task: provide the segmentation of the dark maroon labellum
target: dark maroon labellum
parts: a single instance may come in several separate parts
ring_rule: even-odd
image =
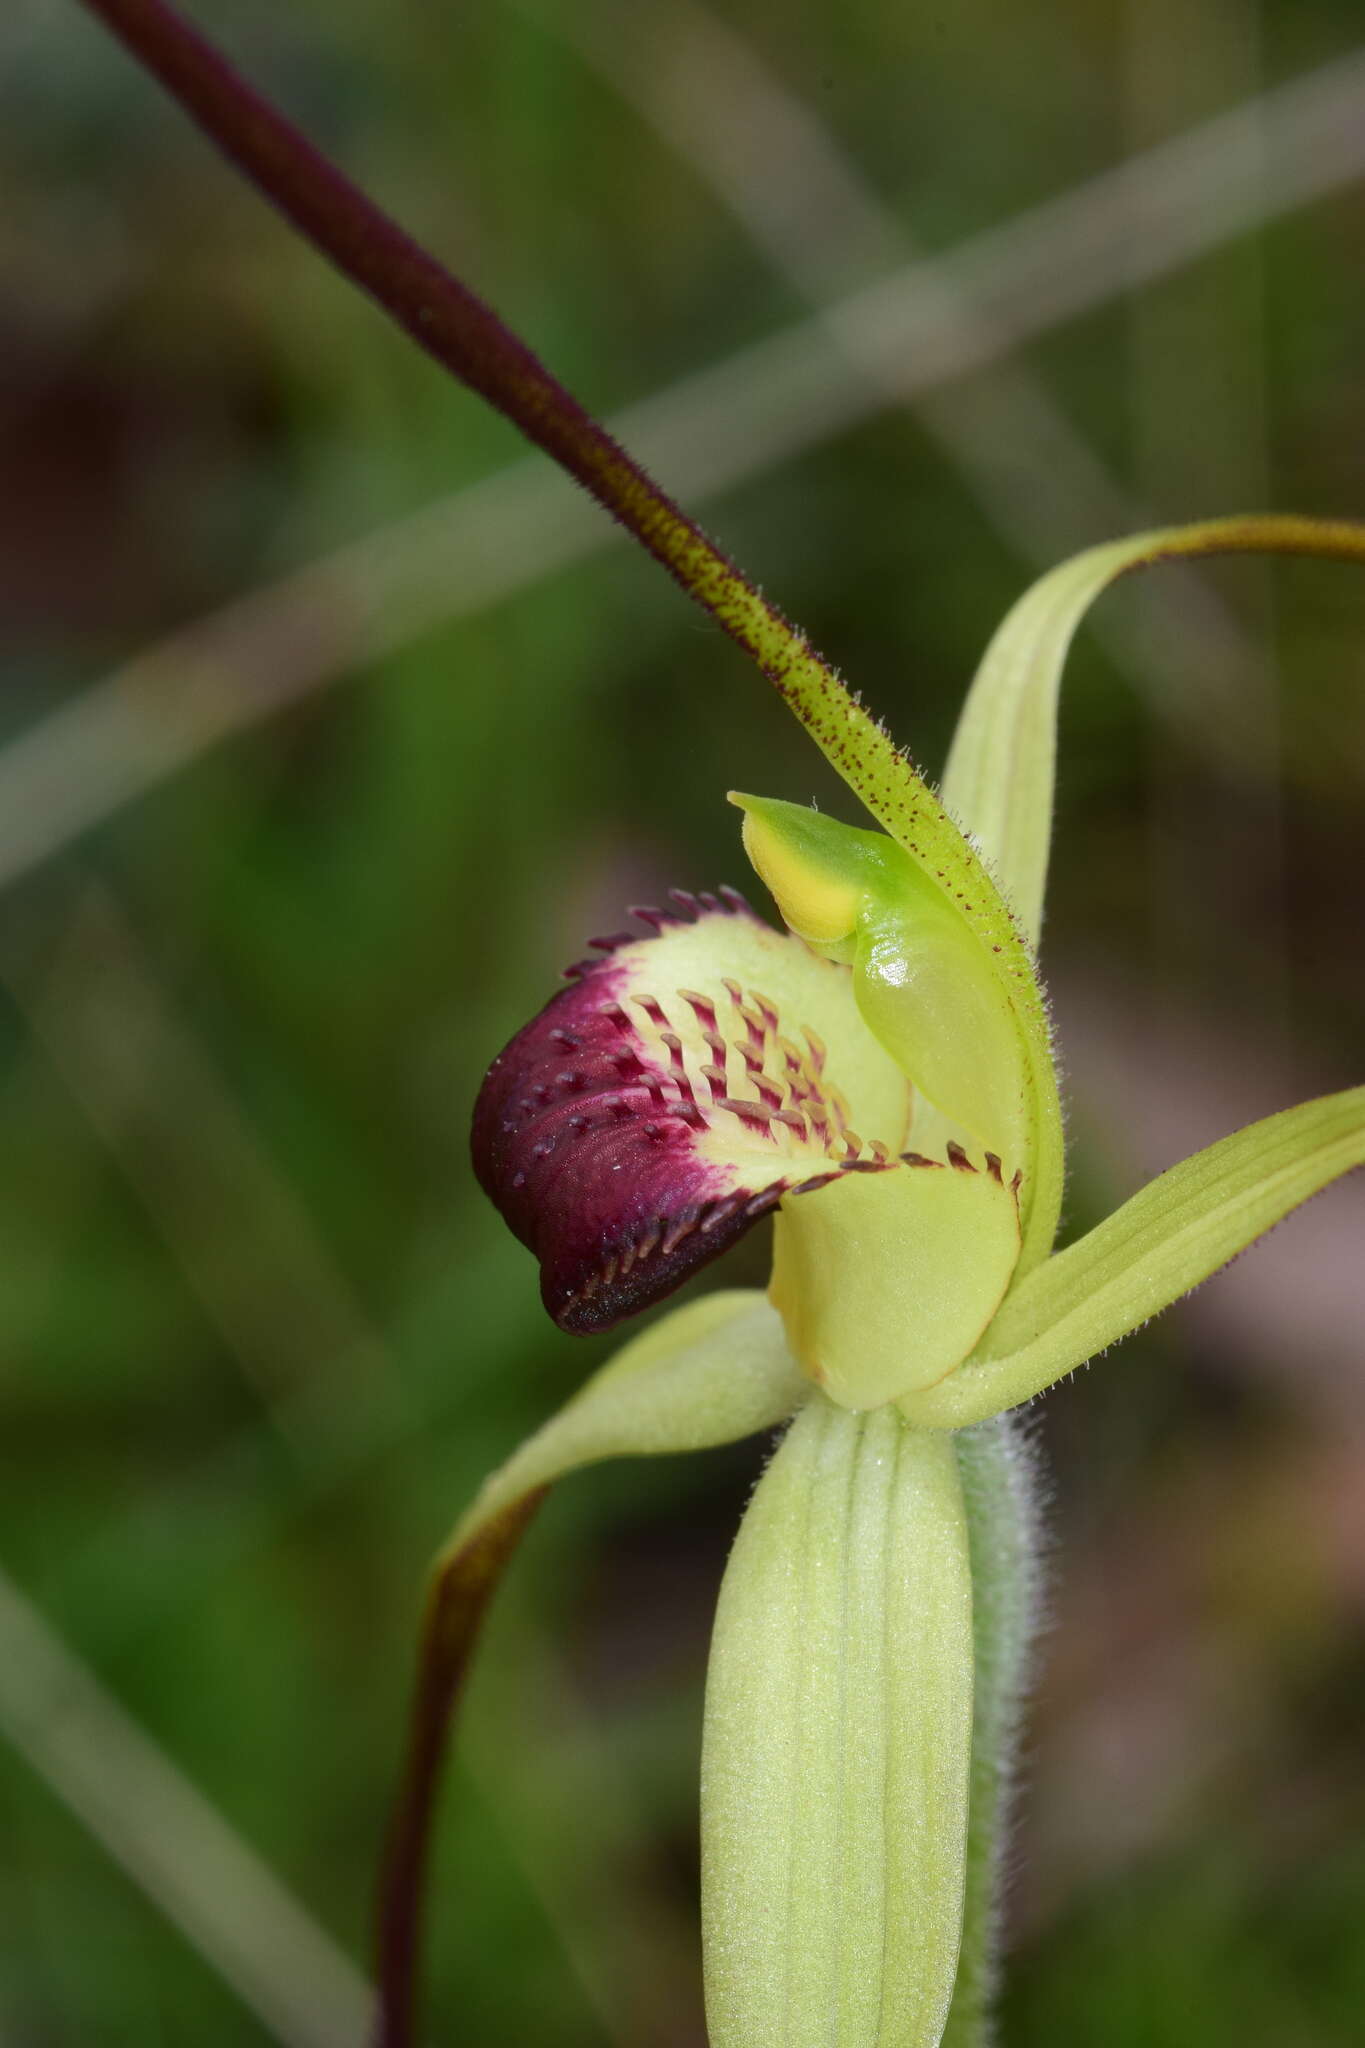
[[[784,1186],[736,1187],[734,1177],[698,1156],[696,1142],[718,1107],[682,1078],[680,1056],[660,1058],[670,1019],[653,999],[630,987],[627,967],[612,955],[623,946],[650,943],[642,935],[626,934],[600,942],[608,956],[573,969],[575,978],[513,1040],[488,1071],[473,1115],[472,1152],[477,1178],[516,1235],[541,1261],[542,1298],[555,1321],[569,1332],[599,1332],[665,1296],[734,1241],[780,1198]],[[751,916],[742,900],[727,891],[724,901],[678,897],[687,915]],[[660,1028],[650,1043],[621,1003],[627,993]],[[654,929],[682,922],[673,912],[640,914]]]

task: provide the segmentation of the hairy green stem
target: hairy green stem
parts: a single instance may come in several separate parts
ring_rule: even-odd
[[[1004,1880],[1020,1720],[1042,1605],[1041,1515],[1038,1458],[1024,1421],[1017,1414],[1004,1414],[954,1437],[966,1508],[972,1582],[975,1674],[970,1801],[963,1931],[957,1978],[942,2048],[986,2048],[993,2039],[992,2012],[998,1976]]]

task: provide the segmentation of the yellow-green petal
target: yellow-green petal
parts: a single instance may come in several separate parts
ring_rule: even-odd
[[[1330,1181],[1365,1163],[1365,1092],[1365,1086],[1309,1102],[1245,1128],[1165,1172],[1083,1238],[1036,1270],[1010,1294],[977,1353],[960,1370],[933,1388],[907,1397],[903,1409],[920,1425],[956,1429],[1026,1401],[1179,1299]]]
[[[1127,572],[1173,558],[1239,552],[1293,553],[1365,560],[1365,526],[1269,515],[1225,519],[1154,531],[1094,547],[1065,562],[1035,583],[1011,610],[989,644],[966,700],[951,750],[943,787],[944,802],[977,842],[1030,942],[1037,945],[1041,925],[1051,832],[1059,683],[1070,642],[1086,609],[1109,584]]]

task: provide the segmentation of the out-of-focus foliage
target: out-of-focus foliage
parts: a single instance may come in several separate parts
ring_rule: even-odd
[[[8,886],[1,903],[0,1568],[342,1947],[363,1960],[372,1870],[399,1742],[423,1563],[481,1477],[604,1353],[541,1318],[531,1265],[474,1191],[464,1133],[483,1064],[625,903],[744,876],[728,786],[838,802],[813,752],[755,676],[651,569],[619,551],[547,577],[462,624],[427,626],[383,659],[347,642],[344,586],[311,628],[334,639],[332,685],[216,750]],[[1321,1198],[1179,1314],[1045,1404],[1060,1561],[1032,1743],[1005,2033],[1012,2048],[1348,2048],[1364,2025],[1362,1187]],[[520,458],[518,443],[285,234],[68,0],[20,0],[0,25],[4,738],[12,740],[133,651],[228,599]],[[1323,880],[1365,854],[1365,594],[1346,570],[1257,564],[1107,600],[1146,658],[1119,663],[1087,636],[1070,678],[1046,960],[1071,1077],[1074,1231],[1170,1159],[1306,1094],[1359,1081],[1365,980],[1360,907]],[[695,1772],[704,1645],[719,1571],[759,1450],[571,1481],[535,1533],[493,1626],[444,1814],[433,1942],[433,2040],[575,2048],[697,2048]],[[497,303],[598,410],[638,398],[801,317],[804,302],[684,161],[563,33],[614,26],[600,5],[202,5],[197,12],[354,172]],[[724,18],[821,123],[903,232],[939,252],[1297,74],[1350,56],[1361,26],[1353,0],[1144,0],[906,7],[875,0],[742,0]],[[1354,184],[1047,331],[1013,357],[1149,517],[1175,520],[1261,505],[1365,517],[1364,187]],[[707,504],[704,517],[936,770],[965,680],[999,614],[1040,565],[1003,537],[948,443],[882,402],[857,426]],[[0,1745],[0,2036],[21,2044],[274,2040],[12,1747]],[[665,0],[642,0],[656,84],[705,28]],[[1170,642],[1206,622],[1210,590],[1247,645],[1181,665]],[[753,136],[751,176],[780,196],[791,168]],[[960,416],[1000,401],[990,369],[958,387]],[[27,1694],[0,1640],[0,1725]],[[116,1826],[158,1836],[166,1816],[125,1800]],[[230,1909],[258,1948],[271,1932],[248,1897]],[[728,1283],[762,1279],[758,1244],[726,1265]],[[1071,546],[1102,538],[1078,506]]]

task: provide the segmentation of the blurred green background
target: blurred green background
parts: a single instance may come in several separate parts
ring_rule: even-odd
[[[0,1206],[0,2042],[342,2048],[359,2022],[372,1872],[397,1755],[424,1562],[479,1478],[606,1353],[547,1325],[528,1258],[475,1193],[464,1138],[481,1070],[593,933],[670,887],[746,882],[727,787],[847,804],[743,659],[491,419],[281,229],[70,0],[11,0],[0,23],[0,581],[7,683],[0,709]],[[1365,517],[1365,58],[1357,0],[732,1],[721,15],[671,0],[200,0],[197,15],[377,196],[490,297],[597,410],[661,401],[638,426],[645,453],[936,771],[973,661],[1005,606],[1048,561],[1140,521],[1270,506]],[[1361,1283],[1365,1187],[1334,1189],[1194,1300],[1043,1404],[1056,1545],[1047,1651],[1030,1725],[1003,2036],[1011,2048],[1344,2048],[1365,2038],[1365,1367]],[[1070,1077],[1073,1233],[1164,1164],[1242,1121],[1362,1077],[1365,585],[1339,567],[1257,565],[1150,580],[1107,601],[1069,672],[1047,964]],[[442,1818],[433,1927],[431,2041],[547,2048],[701,2048],[694,1799],[705,1644],[715,1587],[761,1446],[573,1481],[536,1527],[493,1622]],[[750,1242],[724,1277],[760,1282],[766,1248]]]

